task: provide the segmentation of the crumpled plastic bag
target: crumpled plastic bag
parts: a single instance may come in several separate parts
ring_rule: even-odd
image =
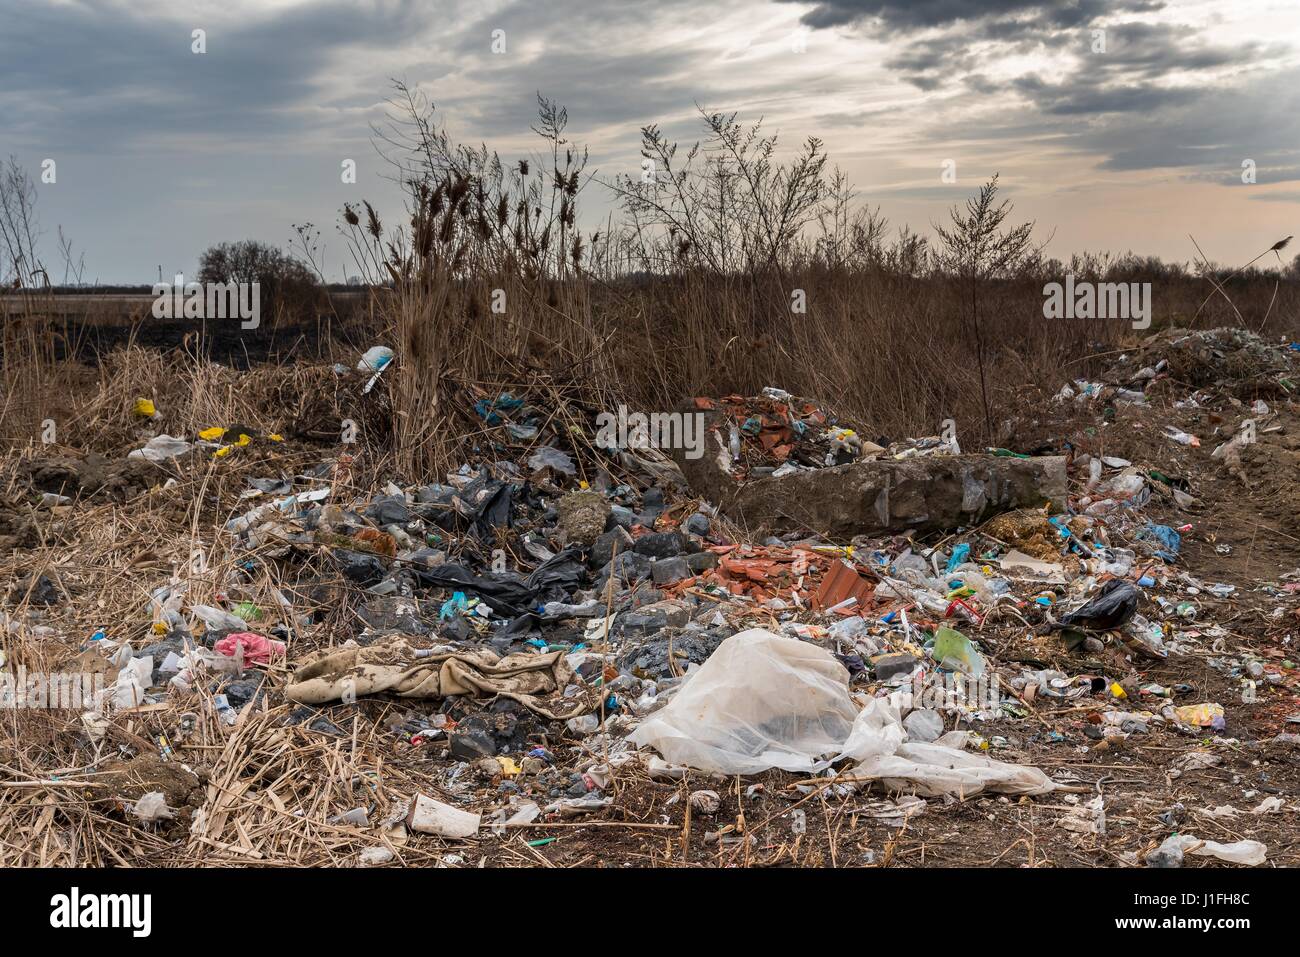
[[[238,657],[241,649],[245,662],[251,664],[268,664],[272,658],[281,658],[285,656],[286,647],[284,642],[251,632],[241,632],[228,635],[216,642],[213,649],[218,653],[232,658]]]
[[[828,652],[808,643],[760,629],[749,629],[728,637],[664,707],[643,722],[628,739],[639,746],[652,747],[671,763],[724,774],[750,774],[774,768],[813,772],[821,758],[839,750],[851,731],[856,713],[848,692],[848,670]]]
[[[1267,845],[1255,840],[1240,840],[1230,844],[1226,844],[1201,839],[1189,834],[1174,834],[1168,838],[1156,849],[1146,856],[1146,866],[1169,868],[1181,866],[1185,854],[1213,857],[1226,862],[1250,866],[1257,866],[1265,862],[1267,854]]]
[[[153,791],[145,794],[134,804],[132,811],[141,822],[148,824],[153,824],[163,820],[172,820],[175,816],[175,811],[167,805],[166,798],[162,791]]]
[[[550,468],[565,475],[572,476],[576,474],[576,469],[571,457],[562,451],[549,446],[540,447],[529,459],[528,464],[529,468],[535,471]]]
[[[153,655],[130,659],[121,669],[111,690],[113,707],[120,710],[136,707],[144,702],[145,692],[152,682]]]
[[[1038,768],[1004,763],[947,745],[960,737],[948,734],[935,743],[908,742],[895,700],[871,698],[859,712],[849,695],[847,670],[830,654],[816,645],[753,628],[727,638],[701,667],[686,680],[672,700],[633,731],[628,740],[637,746],[655,748],[667,761],[714,773],[753,774],[773,768],[814,772],[846,758],[860,763],[845,776],[927,796],[978,794],[985,789],[1010,794],[1045,794],[1058,786]]]
[[[219,608],[202,604],[197,604],[192,606],[191,610],[195,616],[202,620],[208,630],[214,631],[231,630],[246,632],[249,627],[248,622],[241,617],[234,615]]]
[[[186,440],[168,435],[163,434],[150,439],[143,448],[128,453],[127,459],[144,459],[155,463],[159,463],[186,453],[192,448],[192,444]]]
[[[1039,768],[996,761],[986,756],[937,743],[906,742],[906,734],[894,703],[888,699],[870,699],[858,715],[843,749],[834,760],[850,758],[861,762],[845,776],[860,781],[878,781],[890,790],[909,791],[928,797],[949,794],[966,797],[988,790],[1000,793],[1039,795],[1055,790],[1057,785]]]
[[[526,577],[507,573],[476,575],[462,565],[448,562],[434,567],[413,567],[412,572],[423,585],[476,595],[488,603],[493,610],[517,617],[534,612],[547,601],[564,599],[581,584],[585,569],[576,559],[579,550],[571,548],[563,551],[541,565]]]

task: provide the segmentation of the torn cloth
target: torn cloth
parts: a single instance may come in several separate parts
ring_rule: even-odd
[[[463,694],[479,696],[500,695],[517,701],[536,713],[554,720],[568,719],[591,711],[595,704],[586,696],[547,703],[542,697],[562,691],[572,675],[561,651],[544,654],[518,653],[501,658],[487,649],[438,652],[418,658],[413,647],[400,638],[385,643],[366,647],[345,648],[321,654],[297,668],[284,692],[288,699],[306,704],[325,704],[368,694],[387,693],[409,698],[429,698]]]

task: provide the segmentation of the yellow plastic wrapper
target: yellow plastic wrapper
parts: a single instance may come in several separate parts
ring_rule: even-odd
[[[1223,705],[1216,703],[1203,703],[1203,704],[1183,706],[1174,709],[1176,719],[1181,723],[1197,727],[1209,727],[1214,724],[1216,718],[1223,719],[1224,715]]]
[[[133,411],[138,415],[151,418],[156,414],[156,408],[154,404],[151,400],[144,398],[137,398],[134,402]]]
[[[224,436],[226,429],[222,427],[212,427],[203,430],[198,433],[200,439],[208,441],[214,441],[218,440]]]
[[[497,760],[501,767],[503,775],[507,777],[515,777],[521,773],[521,769],[512,758],[508,757],[498,756]]]

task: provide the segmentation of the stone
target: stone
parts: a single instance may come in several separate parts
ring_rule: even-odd
[[[681,554],[685,549],[685,541],[679,532],[665,532],[661,533],[649,533],[635,540],[634,549],[637,553],[650,556],[657,559],[671,557]]]
[[[875,679],[879,681],[887,681],[896,676],[909,674],[916,668],[919,663],[917,659],[907,653],[896,653],[878,656],[872,659]]]
[[[652,487],[645,492],[642,497],[643,512],[638,516],[638,522],[648,528],[652,528],[656,519],[662,514],[665,508],[663,492],[657,487]]]
[[[451,733],[449,737],[450,752],[452,757],[462,761],[475,762],[487,758],[494,758],[498,750],[492,734],[484,722],[477,718],[469,718],[459,724]]]
[[[691,534],[703,536],[708,534],[710,527],[710,520],[708,516],[701,512],[696,512],[689,517],[684,526],[686,531]]]
[[[669,584],[693,576],[686,558],[678,556],[670,558],[660,559],[654,562],[651,569],[653,579],[656,584],[661,585]]]
[[[588,559],[589,567],[596,568],[602,567],[610,562],[617,546],[617,553],[623,553],[631,551],[633,543],[631,535],[621,527],[616,527],[598,536],[591,547]]]
[[[530,756],[526,756],[520,762],[521,773],[525,775],[539,775],[547,769],[548,765],[542,758]]]
[[[626,529],[631,529],[636,522],[636,514],[630,509],[621,505],[612,505],[609,518],[607,521],[607,530],[611,530],[615,527]]]
[[[689,613],[685,606],[675,601],[666,600],[645,605],[620,615],[618,619],[625,635],[647,635],[655,633],[667,627],[679,628],[685,626],[689,618]]]
[[[686,556],[686,563],[692,573],[698,575],[719,565],[719,556],[713,552],[703,551]]]
[[[614,559],[600,570],[596,577],[596,590],[603,589],[611,574],[615,575],[619,584],[628,584],[651,577],[652,559],[647,556],[631,552],[620,552]]]

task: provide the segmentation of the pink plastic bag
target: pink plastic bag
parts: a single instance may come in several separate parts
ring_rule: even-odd
[[[214,647],[217,653],[230,657],[236,657],[241,647],[245,662],[252,664],[268,664],[273,657],[285,657],[286,649],[284,642],[249,632],[240,632],[228,635],[217,642]]]

